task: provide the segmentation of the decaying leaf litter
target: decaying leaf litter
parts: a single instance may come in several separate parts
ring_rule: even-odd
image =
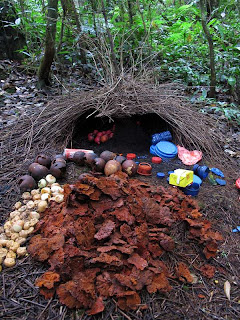
[[[186,253],[184,249],[181,255],[181,258],[179,257],[177,257],[186,261],[187,263],[188,259],[188,255],[191,255],[195,256],[194,250],[191,251],[188,247],[188,253],[189,254],[185,255]],[[154,308],[154,304],[153,301],[149,300],[147,299],[148,301],[150,306],[150,310],[154,310],[155,313],[156,311],[156,305]],[[174,279],[170,279],[170,281],[174,283],[174,291],[177,287],[178,280],[177,283]],[[56,314],[57,310],[55,313],[54,308],[51,307],[51,311],[48,310],[48,312],[52,312]],[[203,315],[207,313],[209,311],[203,310],[205,311],[201,311],[201,315]],[[175,262],[175,266],[172,267],[172,270],[175,270],[177,264]],[[220,266],[217,271],[218,272],[223,272],[223,270],[220,271]],[[41,306],[45,305],[43,304],[43,300],[40,301],[42,301],[40,304]],[[143,303],[145,300],[143,296],[142,300]],[[232,312],[235,312],[235,305]],[[183,297],[186,293],[186,292],[184,293],[181,291],[183,295]],[[174,239],[176,239],[176,233],[174,236]],[[13,287],[12,291],[13,293],[15,289]],[[35,273],[38,273],[40,271],[35,271]],[[109,306],[109,302],[107,302],[107,306]],[[110,302],[110,306],[111,306],[115,306],[111,304]],[[111,307],[110,310],[113,310],[113,308]],[[172,231],[174,235],[174,230],[172,230]],[[26,267],[28,266],[29,267],[28,263],[26,266]],[[38,299],[41,299],[39,296]],[[194,283],[192,286],[194,287]],[[100,303],[101,304],[99,300],[98,303]],[[27,300],[28,302],[28,299],[24,299]],[[44,310],[43,306],[42,309]],[[37,292],[35,291],[34,291],[35,293]],[[144,309],[144,308],[145,307],[141,308]],[[173,255],[174,257],[174,252]],[[145,311],[140,311],[143,312]],[[183,310],[181,313],[182,314]],[[20,265],[19,267],[21,267]],[[169,301],[168,303],[170,303]],[[162,312],[164,312],[163,310]],[[217,310],[216,312],[218,312]],[[166,257],[166,254],[165,255]],[[184,256],[184,259],[183,258]],[[34,281],[33,282],[34,284]],[[234,288],[233,289],[234,291]],[[223,292],[223,289],[222,290]],[[206,297],[206,294],[205,295]],[[189,298],[190,300],[190,297]],[[183,299],[184,301],[184,298]],[[166,305],[166,302],[165,303]],[[168,307],[167,308],[168,310]],[[154,309],[151,309],[152,308]],[[225,311],[226,313],[226,310]],[[204,319],[204,316],[203,317]]]
[[[56,291],[61,302],[69,307],[90,308],[89,314],[95,314],[104,310],[103,300],[109,297],[115,297],[118,301],[118,305],[122,310],[137,309],[141,302],[138,292],[145,288],[149,293],[168,292],[171,288],[168,278],[178,279],[183,282],[192,283],[193,278],[186,264],[181,261],[177,262],[175,270],[171,270],[160,258],[165,252],[172,252],[175,248],[175,243],[171,235],[171,228],[176,222],[185,221],[190,226],[189,237],[198,241],[203,245],[203,252],[207,259],[215,256],[218,248],[218,241],[223,240],[222,236],[211,229],[211,223],[203,218],[196,203],[174,188],[168,191],[161,187],[155,189],[149,185],[134,179],[128,180],[127,175],[123,173],[114,176],[98,178],[87,176],[82,183],[77,183],[73,185],[65,185],[65,201],[63,207],[54,205],[45,212],[37,230],[39,233],[31,239],[28,249],[31,255],[38,261],[48,261],[51,268],[36,281],[36,285],[40,287],[40,292],[47,298],[51,298]]]

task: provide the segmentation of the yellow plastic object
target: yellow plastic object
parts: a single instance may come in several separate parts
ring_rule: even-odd
[[[181,187],[185,187],[193,182],[193,171],[181,169],[177,169],[172,173],[170,174],[169,179],[169,184]]]

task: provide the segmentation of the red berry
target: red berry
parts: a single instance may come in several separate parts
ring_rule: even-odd
[[[108,135],[105,134],[101,136],[101,141],[102,143],[106,142],[109,138]]]
[[[97,137],[94,139],[95,143],[100,144],[100,137]]]
[[[94,141],[94,137],[93,133],[89,133],[88,136],[88,141],[91,141],[89,142]]]

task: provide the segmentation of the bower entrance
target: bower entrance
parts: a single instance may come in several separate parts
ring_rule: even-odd
[[[97,154],[105,150],[109,150],[118,153],[126,153],[133,152],[139,155],[149,153],[149,149],[151,142],[151,135],[166,130],[170,130],[170,126],[156,114],[152,113],[141,115],[135,115],[130,117],[114,118],[111,122],[108,117],[99,118],[93,117],[88,117],[91,111],[82,115],[77,122],[74,131],[72,140],[68,147],[76,148],[93,149]],[[99,145],[94,142],[89,142],[87,138],[88,133],[92,132],[96,129],[99,131],[105,131],[112,128],[114,123],[116,127],[113,138]]]

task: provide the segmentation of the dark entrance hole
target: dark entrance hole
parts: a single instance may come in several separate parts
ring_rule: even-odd
[[[163,131],[171,129],[168,124],[156,114],[135,115],[130,117],[122,118],[117,118],[113,117],[114,122],[110,122],[108,117],[96,118],[92,116],[88,118],[87,117],[92,111],[90,110],[88,114],[84,114],[78,119],[75,128],[71,145],[67,146],[72,148],[93,149],[97,154],[105,150],[109,150],[117,153],[121,153],[125,154],[131,152],[138,154],[144,154],[148,153],[151,142],[151,135]],[[115,130],[114,137],[106,142],[99,145],[93,142],[89,142],[87,138],[88,133],[92,132],[96,129],[99,131],[105,131],[112,128],[113,124],[115,124]]]

